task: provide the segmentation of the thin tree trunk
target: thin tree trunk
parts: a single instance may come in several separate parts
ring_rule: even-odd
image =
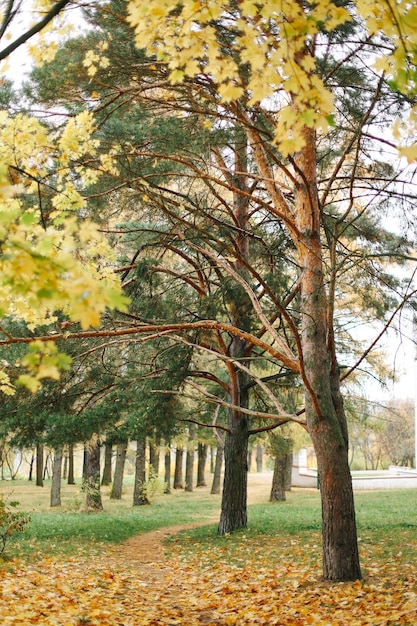
[[[127,452],[128,444],[127,440],[117,444],[116,456],[116,460],[114,473],[114,477],[111,491],[110,496],[111,499],[122,499],[123,482],[124,470]]]
[[[221,475],[223,463],[224,455],[224,445],[219,444],[217,448],[215,463],[213,476],[213,480],[211,490],[211,494],[220,494],[221,490]]]
[[[35,454],[33,450],[31,452],[31,457],[29,463],[29,471],[28,480],[31,481],[33,480],[33,469],[35,458]],[[2,476],[3,474],[3,461],[2,463]]]
[[[64,453],[63,456],[62,480],[66,480],[68,475],[68,454]]]
[[[86,478],[84,484],[84,489],[86,493],[85,507],[87,511],[102,511],[103,509],[100,487],[100,444],[98,435],[93,435],[85,447],[86,455]]]
[[[171,451],[170,446],[168,443],[167,446],[164,458],[165,473],[164,480],[164,494],[171,494]]]
[[[56,507],[61,506],[61,483],[62,461],[63,454],[62,453],[62,448],[56,448],[54,452],[53,468],[52,477],[52,481],[50,499],[50,507]]]
[[[258,444],[256,448],[256,468],[257,473],[262,473],[263,469],[263,448],[261,444]]]
[[[133,499],[133,504],[134,506],[150,504],[146,492],[146,438],[142,437],[137,440],[136,458],[135,465],[135,477]]]
[[[68,477],[67,484],[70,485],[74,485],[75,483],[74,468],[74,449],[72,445],[70,445],[68,451]]]
[[[43,444],[37,444],[36,449],[36,486],[44,487],[43,479],[44,459],[44,448]]]
[[[247,460],[247,464],[248,472],[250,472],[252,467],[253,448],[251,445],[248,449]]]
[[[155,442],[150,442],[150,467],[150,471],[153,471],[154,476],[159,477],[160,454],[161,436],[155,436]]]
[[[205,469],[207,458],[208,447],[207,444],[198,443],[198,452],[197,475],[197,487],[206,487],[205,474]]]
[[[214,446],[210,446],[210,473],[213,474],[214,474],[215,470],[215,457],[214,459],[215,452],[215,448]]]
[[[292,477],[293,455],[293,451],[291,446],[291,450],[286,456],[285,481],[285,491],[291,491],[292,481]]]
[[[173,489],[184,489],[183,478],[183,448],[177,446],[176,450],[175,465],[174,476],[174,480]]]
[[[102,477],[101,484],[103,486],[109,486],[112,481],[112,469],[113,447],[113,443],[109,440],[108,442],[107,439],[105,443],[104,460],[104,464]]]
[[[195,424],[191,424],[189,431],[189,437],[187,446],[186,459],[185,492],[193,492],[194,461],[195,457],[195,442],[196,430],[197,428]]]

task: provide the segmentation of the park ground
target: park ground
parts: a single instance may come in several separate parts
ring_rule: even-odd
[[[317,490],[293,490],[285,503],[268,503],[271,474],[249,474],[249,523],[247,529],[221,539],[215,534],[221,498],[209,495],[209,487],[196,489],[193,493],[174,492],[171,496],[158,495],[150,507],[131,507],[129,487],[121,502],[110,501],[104,492],[105,513],[87,514],[79,512],[81,495],[77,486],[65,487],[62,510],[48,510],[48,488],[37,488],[23,481],[0,484],[0,492],[20,502],[20,508],[31,514],[33,520],[26,531],[8,545],[0,566],[0,625],[110,626],[279,625],[303,626],[310,624],[325,626],[415,626],[417,621],[417,495],[414,491],[358,494],[357,501],[363,580],[349,583],[329,584],[321,579],[320,558],[320,504]]]

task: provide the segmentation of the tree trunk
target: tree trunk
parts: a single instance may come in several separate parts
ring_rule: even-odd
[[[174,480],[173,489],[184,489],[183,480],[183,448],[177,446],[176,450],[175,467],[174,476]]]
[[[220,494],[221,488],[221,473],[223,464],[224,454],[224,446],[219,444],[217,448],[213,477],[213,480],[211,490],[211,494]]]
[[[252,464],[253,448],[251,445],[248,449],[247,460],[247,464],[248,472],[252,471],[251,470]]]
[[[83,487],[86,493],[85,507],[86,511],[102,511],[103,509],[100,487],[100,444],[98,435],[93,435],[85,447],[86,456],[85,469],[86,478]]]
[[[187,492],[193,492],[194,461],[195,457],[195,440],[196,432],[197,428],[195,424],[191,424],[189,431],[189,437],[187,445],[186,460],[185,490]]]
[[[213,474],[214,474],[215,468],[215,457],[214,459],[215,452],[215,448],[214,446],[210,446],[210,473]]]
[[[113,482],[111,491],[110,496],[111,499],[122,499],[123,482],[124,470],[127,452],[128,444],[128,440],[117,443],[116,459]]]
[[[290,455],[283,453],[275,457],[274,468],[270,497],[270,502],[277,501],[286,501],[286,496],[285,491],[287,475],[287,460]]]
[[[197,476],[197,482],[196,487],[202,487],[206,486],[205,475],[205,469],[207,458],[208,445],[202,443],[198,443],[198,453]]]
[[[233,411],[229,411],[228,427],[231,433],[226,432],[224,451],[225,467],[220,520],[218,527],[218,533],[223,536],[247,525],[247,473],[248,443],[248,424],[244,414],[234,415]]]
[[[257,473],[262,473],[263,469],[263,448],[261,444],[258,444],[256,448],[256,463]]]
[[[136,458],[135,465],[135,477],[133,499],[133,504],[134,506],[150,504],[146,492],[146,438],[144,437],[137,440]]]
[[[64,453],[63,456],[62,480],[66,480],[68,475],[68,454]]]
[[[54,452],[54,456],[52,477],[52,481],[50,499],[50,506],[53,507],[61,506],[61,482],[62,460],[63,455],[62,452],[62,448],[56,448]]]
[[[167,446],[164,458],[165,471],[164,482],[164,494],[171,494],[171,450],[169,445],[167,443]]]
[[[348,432],[341,394],[333,331],[332,303],[328,302],[324,284],[324,274],[320,236],[320,210],[317,190],[316,171],[315,134],[313,130],[304,128],[305,146],[296,157],[296,164],[298,168],[294,213],[297,217],[298,239],[297,243],[301,272],[300,290],[301,298],[301,340],[303,360],[303,379],[305,386],[305,403],[307,427],[313,442],[317,459],[322,503],[323,573],[325,579],[335,581],[355,580],[361,577],[358,552],[353,491],[348,459]]]
[[[33,450],[31,452],[31,457],[29,463],[29,471],[28,480],[31,481],[33,480],[33,469],[35,458],[35,454]],[[3,474],[3,460],[2,463],[2,479],[4,479]]]
[[[43,479],[44,459],[44,448],[43,444],[37,444],[36,449],[36,486],[44,487]]]
[[[150,471],[152,471],[155,477],[158,477],[159,473],[160,456],[160,452],[161,436],[155,436],[155,442],[150,441]]]
[[[112,467],[113,447],[113,443],[106,440],[105,444],[104,459],[104,464],[102,477],[101,484],[103,486],[109,486],[112,481]]]
[[[75,483],[74,468],[74,449],[72,445],[70,445],[68,451],[68,477],[67,484],[70,485],[74,485]]]
[[[292,481],[292,477],[293,455],[293,450],[291,446],[291,450],[286,456],[285,481],[285,491],[291,491]]]

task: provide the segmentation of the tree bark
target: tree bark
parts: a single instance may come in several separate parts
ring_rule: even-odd
[[[63,459],[62,478],[64,480],[66,480],[68,475],[68,454],[64,453],[63,454]]]
[[[86,511],[102,511],[103,507],[100,488],[100,443],[98,435],[93,435],[87,443],[85,447],[85,480],[83,486],[86,494],[85,507]]]
[[[167,444],[167,448],[164,457],[164,465],[165,469],[164,482],[164,494],[171,494],[171,452],[170,445]]]
[[[35,458],[35,454],[33,450],[31,452],[31,457],[29,463],[29,471],[28,480],[31,481],[33,480],[33,469]],[[4,466],[3,459],[3,455],[2,458],[2,464],[1,462],[2,470],[2,480],[4,479],[3,472],[3,464]]]
[[[177,446],[176,451],[175,465],[174,476],[174,480],[173,489],[184,489],[183,480],[183,452],[184,452],[182,448]]]
[[[44,448],[43,444],[37,444],[36,449],[36,486],[44,487],[43,479],[44,459]]]
[[[230,410],[228,422],[228,427],[231,432],[226,433],[224,450],[225,466],[220,520],[218,527],[218,533],[223,536],[247,525],[247,466],[248,426],[246,418],[243,414],[236,415]]]
[[[198,452],[197,475],[197,482],[196,487],[202,487],[206,486],[205,475],[205,469],[207,458],[208,447],[207,444],[198,443]]]
[[[146,492],[146,438],[141,436],[137,441],[135,468],[135,477],[133,497],[133,505],[138,506],[150,504]]]
[[[297,223],[300,239],[297,243],[301,270],[300,290],[301,294],[301,335],[305,390],[306,420],[317,458],[322,505],[323,573],[325,579],[335,581],[357,580],[361,577],[359,561],[353,492],[348,457],[348,430],[340,391],[339,374],[334,343],[332,320],[332,305],[328,303],[324,283],[324,272],[320,237],[321,227],[316,175],[315,132],[307,127],[304,131],[305,146],[297,156],[296,163],[298,169],[294,212],[297,217]]]
[[[186,458],[185,490],[187,492],[192,492],[193,490],[194,471],[195,449],[195,444],[196,430],[197,428],[195,424],[191,424],[189,431],[189,437],[187,445]]]
[[[61,506],[61,484],[62,462],[63,455],[62,452],[62,448],[56,448],[54,452],[54,456],[52,477],[52,481],[50,499],[50,506],[53,507]]]
[[[105,444],[104,459],[104,464],[101,483],[102,486],[109,486],[112,481],[112,467],[113,447],[113,443],[106,440]]]
[[[110,497],[112,499],[122,499],[123,482],[124,470],[127,452],[128,444],[128,440],[117,443],[116,460],[113,481]]]
[[[263,469],[263,448],[261,444],[258,444],[256,448],[256,463],[257,473],[262,473]]]
[[[68,451],[68,477],[67,484],[70,485],[74,485],[75,483],[74,468],[74,449],[72,445],[70,445]]]
[[[269,499],[271,502],[276,501],[286,501],[286,494],[285,494],[287,478],[287,468],[288,458],[290,455],[283,453],[275,457],[274,468],[271,490],[270,497]]]
[[[213,480],[211,490],[211,494],[220,494],[221,488],[221,473],[223,464],[224,454],[224,446],[219,444],[217,448],[213,477]]]
[[[150,441],[150,466],[154,474],[157,478],[159,475],[160,456],[160,452],[161,436],[155,436],[155,442]]]

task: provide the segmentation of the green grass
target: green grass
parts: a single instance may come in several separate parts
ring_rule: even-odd
[[[223,539],[217,536],[217,523],[220,512],[220,496],[210,496],[209,488],[197,489],[191,494],[176,490],[170,495],[159,494],[151,506],[132,507],[131,485],[127,485],[122,501],[109,500],[108,489],[103,489],[103,502],[105,511],[100,513],[79,513],[83,496],[79,486],[63,486],[63,507],[55,509],[49,509],[49,485],[39,489],[26,481],[0,483],[0,493],[20,503],[20,509],[31,516],[31,521],[24,533],[17,535],[7,546],[5,555],[12,557],[31,558],[35,555],[48,554],[74,555],[81,552],[98,553],[102,544],[122,542],[135,535],[169,526],[194,523],[202,526],[182,532],[180,537],[192,540],[186,543],[192,546],[205,544],[207,551],[214,545],[231,546],[247,539],[286,536],[290,545],[300,542],[320,543],[321,511],[319,493],[315,490],[294,490],[288,494],[286,503],[268,503],[269,485],[253,484],[251,500],[257,502],[248,506],[248,528]],[[359,537],[363,546],[381,544],[381,552],[391,553],[400,540],[405,545],[415,537],[417,528],[417,499],[414,490],[359,492],[355,496]]]

